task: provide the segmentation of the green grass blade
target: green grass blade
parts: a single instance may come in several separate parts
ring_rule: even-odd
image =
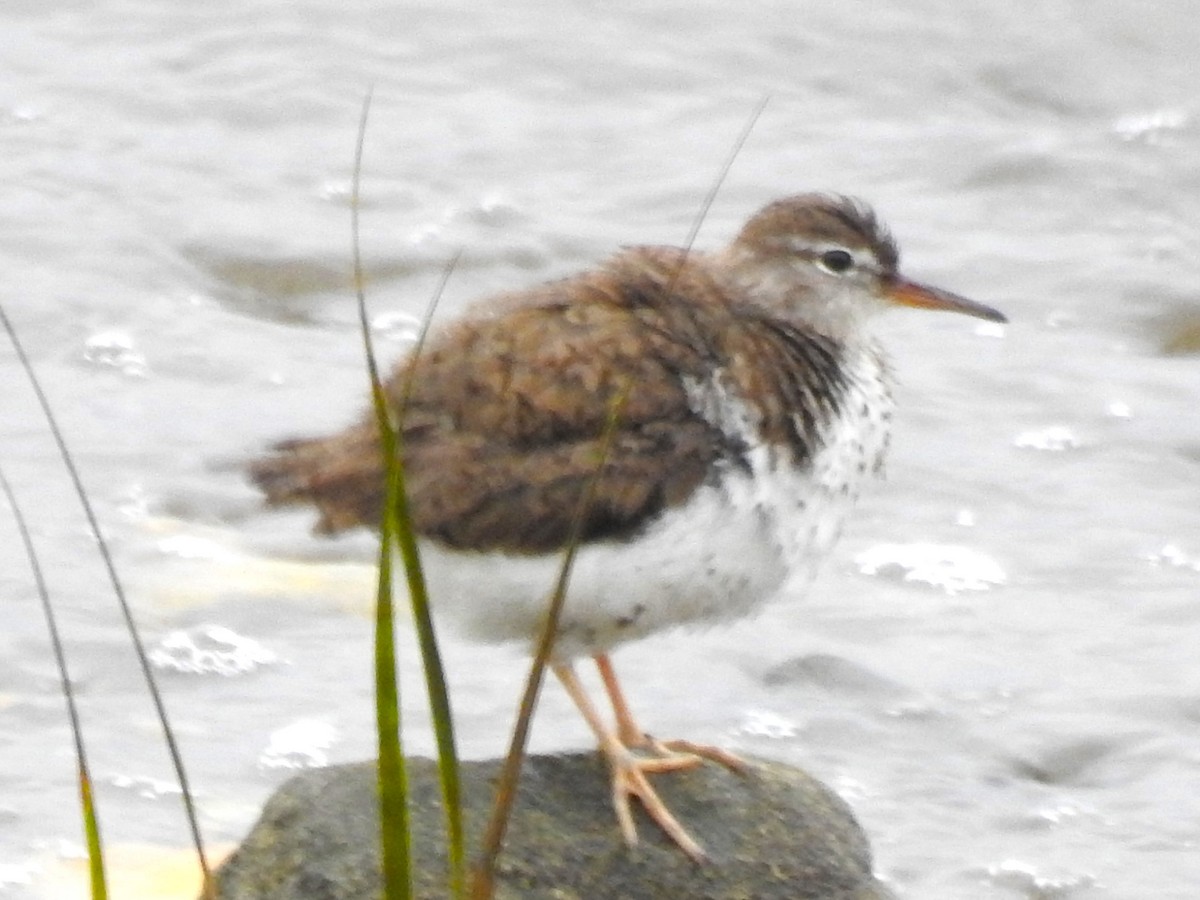
[[[92,900],[107,900],[108,893],[104,861],[102,853],[102,842],[95,807],[90,774],[84,762],[80,761],[78,769],[78,778],[88,858],[90,893]]]
[[[29,528],[7,477],[0,470],[0,485],[10,507],[29,562],[44,615],[67,709],[68,717],[73,739],[82,814],[88,858],[91,900],[107,900],[108,894],[102,843],[92,789],[92,785],[81,723],[67,664],[65,651],[47,586]]]
[[[397,492],[397,504],[393,507],[396,518],[396,535],[407,578],[414,624],[422,657],[438,753],[439,774],[446,820],[451,897],[463,897],[465,892],[466,844],[462,815],[461,785],[449,696],[430,612],[428,599],[415,538],[408,515],[407,503],[402,490]]]
[[[395,518],[385,512],[381,526],[376,603],[374,651],[380,820],[381,860],[385,899],[390,900],[407,900],[413,896],[411,833],[407,803],[408,783],[403,751],[396,659],[392,564],[395,544]],[[399,467],[388,467],[386,497],[389,506],[402,490]]]
[[[365,300],[365,282],[361,260],[359,219],[361,170],[366,127],[373,91],[369,89],[363,103],[356,144],[351,201],[353,276],[372,398],[386,469],[385,510],[381,518],[375,617],[374,658],[378,757],[377,772],[380,818],[380,842],[383,897],[387,900],[409,900],[413,895],[411,859],[411,833],[407,807],[408,787],[402,744],[399,689],[396,666],[392,563],[395,540],[395,518],[389,511],[403,488],[401,469],[389,462],[394,458],[396,435],[374,352]]]
[[[194,801],[180,751],[143,642],[109,548],[73,457],[31,363],[4,308],[0,304],[0,322],[7,334],[34,392],[80,503],[104,565],[144,680],[162,730],[169,756],[179,785],[186,818],[202,875],[202,898],[215,897],[211,871],[204,848]]]
[[[395,446],[387,461],[397,472],[398,486],[394,500],[386,508],[394,514],[393,527],[406,576],[413,622],[418,639],[438,754],[438,766],[445,818],[451,897],[465,898],[466,884],[466,838],[463,824],[461,782],[449,694],[430,610],[429,599],[404,485],[402,431],[397,427]],[[461,254],[457,252],[447,264],[423,318],[421,332],[409,358],[414,362],[420,355],[438,302]],[[411,391],[415,365],[411,365],[405,380],[397,414],[398,423],[402,423]]]
[[[462,817],[461,786],[448,690],[430,613],[428,598],[406,495],[400,425],[411,387],[411,372],[403,387],[398,409],[392,409],[379,373],[366,308],[358,216],[364,135],[371,99],[370,91],[364,103],[357,141],[352,198],[352,221],[355,288],[375,414],[386,472],[384,515],[380,525],[380,573],[376,609],[376,680],[382,848],[386,897],[406,897],[411,890],[411,839],[406,802],[407,786],[400,735],[399,691],[395,673],[394,614],[392,568],[393,551],[398,551],[404,568],[422,660],[438,752],[438,768],[446,820],[450,893],[455,897],[465,896],[466,843]],[[447,266],[424,317],[421,333],[410,358],[415,360],[421,352],[435,306],[458,259],[457,253]]]

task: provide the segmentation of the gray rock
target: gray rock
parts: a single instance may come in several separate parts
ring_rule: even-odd
[[[712,764],[655,778],[664,801],[705,848],[711,860],[702,866],[691,862],[638,810],[639,845],[632,850],[622,843],[610,802],[608,774],[600,758],[592,753],[527,759],[499,870],[496,896],[502,900],[636,900],[640,898],[691,898],[709,900],[884,900],[893,896],[873,878],[867,840],[845,804],[827,788],[798,769],[776,763],[753,760],[744,777]],[[374,763],[360,763],[307,771],[286,782],[269,801],[258,824],[216,874],[220,898],[232,900],[376,900],[380,890]],[[443,823],[435,765],[419,758],[409,763],[417,897],[446,898]],[[466,762],[462,768],[468,834],[476,840],[488,819],[499,762]]]

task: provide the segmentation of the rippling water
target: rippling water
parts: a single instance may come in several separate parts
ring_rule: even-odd
[[[264,515],[235,464],[279,437],[334,428],[357,414],[365,384],[348,283],[348,189],[358,108],[368,84],[376,88],[365,162],[364,242],[384,352],[399,355],[447,257],[465,251],[439,315],[478,295],[567,273],[629,242],[681,242],[741,125],[764,93],[772,98],[700,232],[701,246],[720,244],[762,202],[803,189],[831,188],[871,199],[902,242],[908,272],[1004,309],[1013,321],[1003,332],[953,317],[898,313],[878,324],[904,384],[889,479],[868,494],[844,541],[807,597],[737,627],[650,640],[618,654],[634,700],[655,732],[713,739],[802,765],[839,789],[870,831],[881,875],[907,898],[1193,897],[1200,874],[1200,292],[1197,288],[1200,155],[1193,6],[1056,0],[1031,7],[930,0],[884,8],[871,2],[519,4],[153,3],[37,4],[16,0],[0,10],[5,47],[0,117],[2,303],[18,326],[77,456],[155,657],[211,840],[237,840],[290,767],[359,758],[372,752],[368,640],[369,538],[325,542],[307,536],[308,515]],[[67,635],[109,842],[185,845],[176,787],[79,510],[11,352],[1,350],[0,460],[28,510]],[[0,896],[30,897],[80,844],[68,730],[27,568],[12,529],[0,544]],[[516,652],[447,642],[462,746],[473,757],[500,751],[525,663]],[[557,689],[548,691],[534,733],[538,750],[587,745],[586,729]],[[407,712],[413,750],[431,744],[415,695]]]

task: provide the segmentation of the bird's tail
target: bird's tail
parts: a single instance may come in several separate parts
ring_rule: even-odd
[[[270,506],[311,503],[317,506],[321,516],[314,529],[320,533],[335,533],[365,522],[378,521],[382,508],[385,482],[379,444],[374,424],[353,428],[330,437],[288,440],[274,446],[272,454],[253,461],[248,467],[249,476],[263,492]]]

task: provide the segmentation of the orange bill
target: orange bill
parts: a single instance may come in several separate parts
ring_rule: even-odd
[[[950,292],[908,280],[899,276],[892,276],[885,285],[884,294],[887,299],[899,305],[921,308],[956,312],[995,322],[1004,323],[1008,321],[1004,314],[993,308]]]

